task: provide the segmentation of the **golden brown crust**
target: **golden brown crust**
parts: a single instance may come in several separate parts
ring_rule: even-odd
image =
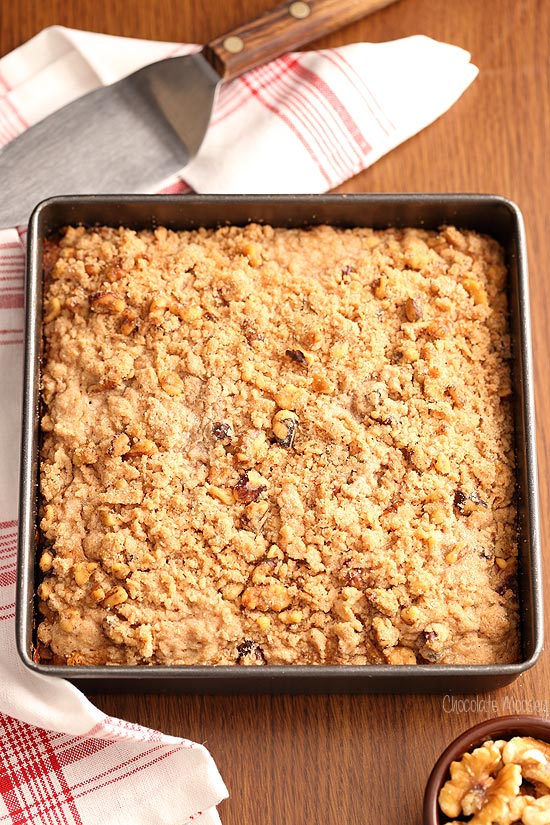
[[[69,228],[48,256],[41,463],[43,573],[38,639],[58,660],[73,663],[247,664],[326,663],[489,663],[517,661],[518,641],[515,581],[517,546],[505,272],[500,248],[493,240],[446,226],[441,231],[314,228],[307,231],[251,226],[187,232]]]

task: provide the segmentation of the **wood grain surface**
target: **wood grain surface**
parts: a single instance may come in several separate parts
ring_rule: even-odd
[[[550,659],[545,652],[537,666],[506,688],[481,696],[472,696],[453,710],[443,696],[191,697],[122,695],[95,697],[104,711],[207,744],[229,788],[230,798],[219,807],[224,825],[376,825],[382,823],[420,825],[423,788],[436,756],[451,739],[471,724],[514,710],[549,712],[550,704]],[[341,191],[464,191],[500,193],[516,200],[524,212],[530,258],[543,551],[550,545],[549,495],[550,461],[550,384],[548,373],[550,318],[548,199],[550,191],[548,140],[550,133],[550,3],[546,0],[403,0],[318,42],[320,46],[333,46],[360,40],[383,41],[420,33],[467,48],[481,75],[448,114],[341,187]],[[2,1],[0,12],[0,55],[11,50],[44,27],[55,23],[116,34],[170,40],[204,42],[271,7],[269,0],[147,0],[72,0],[26,0],[20,3]],[[549,568],[545,561],[546,592],[550,587]]]

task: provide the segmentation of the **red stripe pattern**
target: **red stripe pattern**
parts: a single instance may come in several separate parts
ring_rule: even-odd
[[[17,538],[17,521],[6,521],[0,523],[0,626],[5,622],[11,622],[15,616],[15,593]],[[0,346],[4,343],[0,340]]]
[[[307,54],[288,54],[257,68],[222,89],[212,122],[213,128],[236,113],[252,97],[295,136],[322,176],[327,189],[335,186],[364,167],[366,159],[371,151],[371,146],[352,116],[326,81],[320,75],[305,65]],[[333,72],[342,72],[336,61],[333,66]]]
[[[11,350],[9,356],[7,351],[15,345],[21,345],[23,341],[22,311],[24,304],[24,273],[25,261],[24,246],[18,233],[14,230],[0,232],[0,366],[3,357],[12,358],[13,354]],[[2,352],[7,353],[2,357]]]
[[[7,91],[0,100],[0,146],[5,144],[25,130],[28,125],[11,98],[11,93]],[[0,87],[0,95],[2,91]]]
[[[0,715],[0,724],[3,746],[3,768],[0,778],[0,791],[7,811],[0,819],[0,823],[5,822],[21,825],[31,822],[41,822],[53,825],[84,825],[78,813],[72,792],[66,780],[60,760],[60,750],[54,747],[52,740],[45,731],[21,723],[9,717]]]
[[[139,775],[152,769],[160,769],[171,760],[182,745],[170,745],[163,742],[160,734],[156,735],[157,744],[143,749],[121,749],[116,743],[105,738],[86,738],[51,732],[20,722],[0,713],[0,733],[2,744],[2,757],[0,767],[0,796],[4,809],[0,806],[0,825],[27,825],[35,822],[50,825],[85,825],[102,821],[101,811],[108,803],[114,787],[134,782]],[[91,806],[97,806],[94,820],[86,815]],[[131,726],[138,732],[144,731],[138,726]]]

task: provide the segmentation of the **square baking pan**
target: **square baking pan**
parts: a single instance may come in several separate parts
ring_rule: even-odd
[[[537,474],[527,265],[523,223],[518,206],[504,198],[490,195],[460,194],[363,194],[357,195],[299,196],[74,196],[49,199],[38,205],[31,217],[28,240],[28,273],[26,291],[26,335],[21,472],[17,606],[17,645],[24,665],[38,673],[62,676],[87,690],[216,693],[476,693],[504,686],[535,664],[543,645],[543,614],[538,517]],[[268,223],[277,226],[299,227],[323,223],[341,226],[437,228],[446,223],[494,236],[505,249],[509,274],[509,297],[513,355],[513,379],[519,539],[519,589],[521,624],[521,662],[499,665],[340,665],[236,667],[232,666],[66,666],[34,662],[37,568],[40,388],[41,374],[42,259],[44,238],[69,224],[126,226],[138,229],[163,225],[176,230],[252,222]]]

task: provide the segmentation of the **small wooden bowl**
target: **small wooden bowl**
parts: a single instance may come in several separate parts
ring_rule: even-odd
[[[515,736],[528,736],[550,742],[550,719],[538,716],[522,715],[508,715],[487,720],[470,728],[457,737],[443,752],[436,763],[427,782],[423,804],[423,825],[443,825],[450,820],[439,810],[438,799],[442,785],[450,778],[449,770],[451,762],[458,760],[468,751],[472,750],[490,739],[510,739]]]

